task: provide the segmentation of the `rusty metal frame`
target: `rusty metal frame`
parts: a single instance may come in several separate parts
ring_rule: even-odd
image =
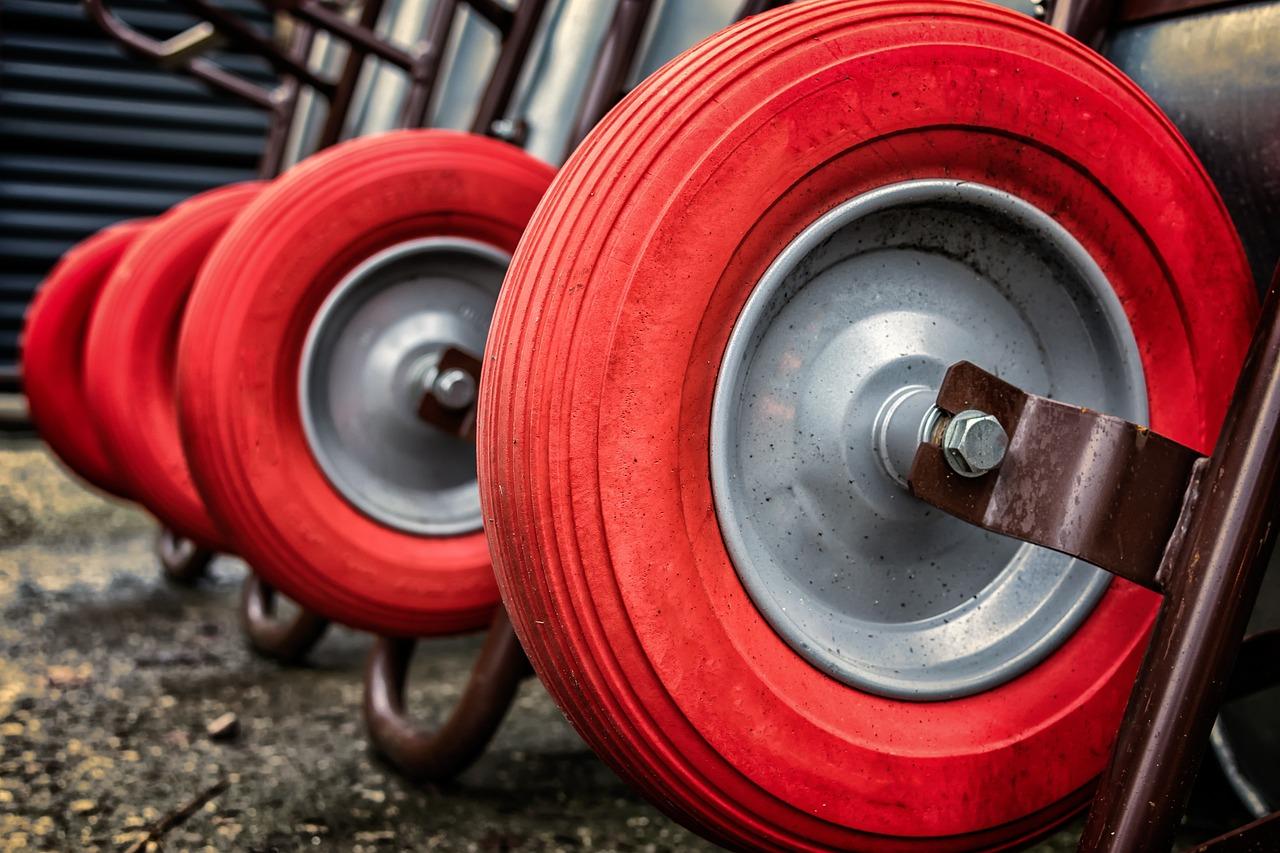
[[[497,29],[503,40],[472,124],[472,132],[499,136],[497,124],[507,112],[548,0],[521,0],[513,11],[492,0],[438,0],[419,43],[409,52],[395,46],[374,31],[385,0],[366,0],[354,22],[318,0],[265,0],[274,9],[295,19],[296,35],[287,50],[261,34],[236,15],[206,0],[177,0],[203,20],[190,30],[162,43],[132,29],[109,9],[107,0],[83,0],[91,18],[130,51],[170,69],[185,71],[208,85],[270,112],[271,122],[260,173],[273,178],[282,168],[286,141],[303,85],[325,97],[330,107],[317,143],[321,149],[339,141],[365,60],[372,55],[404,70],[411,80],[398,123],[404,127],[422,126],[429,114],[459,6],[468,6]],[[373,746],[410,777],[440,782],[457,775],[481,755],[512,703],[519,683],[533,672],[504,611],[499,607],[461,699],[442,728],[432,735],[414,724],[404,709],[405,689],[414,640],[380,637],[369,656],[365,681],[365,713]],[[622,0],[594,63],[570,139],[574,146],[621,97],[653,9],[653,0]],[[306,610],[286,621],[276,617],[274,589],[252,573],[242,588],[241,619],[252,646],[262,654],[286,663],[300,662],[324,633],[328,622]],[[263,57],[283,78],[270,90],[230,72],[204,55],[229,44]],[[200,576],[212,556],[164,530],[159,547],[171,572],[192,580]],[[310,70],[306,60],[318,31],[347,44],[346,61],[332,80]],[[474,441],[474,412],[443,412],[425,395],[421,417]],[[478,380],[481,362],[458,351],[453,359]],[[776,0],[747,0],[739,17],[782,4]]]
[[[294,2],[270,1],[269,6],[296,19],[295,32],[287,48],[256,30],[241,17],[207,0],[176,0],[200,19],[196,25],[162,42],[137,31],[113,12],[106,0],[83,0],[88,16],[130,52],[170,70],[185,72],[211,87],[270,113],[270,123],[258,174],[265,179],[276,176],[283,169],[285,149],[303,85],[325,97],[329,107],[316,147],[321,150],[338,142],[351,107],[359,76],[371,54],[407,71],[411,82],[400,117],[401,126],[414,127],[424,123],[431,107],[450,35],[461,5],[471,8],[499,31],[502,44],[478,108],[473,131],[485,134],[507,109],[548,0],[521,0],[514,12],[492,0],[440,0],[419,43],[409,52],[393,45],[375,31],[385,0],[365,0],[354,22],[316,0]],[[287,621],[275,617],[275,591],[251,573],[241,595],[241,620],[252,646],[263,655],[285,663],[299,663],[325,632],[327,621],[305,610]],[[157,542],[157,555],[167,578],[189,585],[203,577],[214,554],[165,529]],[[232,44],[267,61],[282,77],[275,87],[264,87],[221,66],[205,54]],[[326,80],[306,64],[318,31],[347,43],[347,56],[335,78]]]
[[[1107,541],[1097,522],[1016,530],[1007,509],[1033,499],[1034,459],[1011,463],[968,495],[968,520],[1103,563],[1106,568],[1163,592],[1165,599],[1109,765],[1099,784],[1079,847],[1085,852],[1130,853],[1169,849],[1220,704],[1225,698],[1274,684],[1280,640],[1269,634],[1243,642],[1244,628],[1275,540],[1272,522],[1280,503],[1280,281],[1277,276],[1214,454],[1205,460],[1130,424],[1024,395],[1012,401],[1027,430],[1056,429],[1083,441],[1059,443],[1059,463],[1086,447],[1112,449],[1105,459],[1076,459],[1101,471],[1092,497],[1128,514],[1129,551]],[[402,52],[373,33],[371,15],[353,23],[314,0],[274,3],[306,25],[299,32],[324,31],[349,43],[348,63],[336,81],[321,80],[304,67],[305,49],[290,55],[239,28],[204,0],[182,0],[210,20],[221,38],[260,49],[293,83],[313,86],[338,106],[349,106],[350,68],[371,54],[406,69],[412,80],[402,122],[417,127],[428,113],[457,6],[463,1],[503,32],[503,47],[472,130],[492,134],[494,122],[505,113],[546,0],[527,0],[512,14],[491,0],[442,0],[417,50]],[[528,666],[504,612],[497,613],[462,700],[443,728],[433,735],[416,728],[404,711],[404,691],[413,640],[381,639],[370,656],[366,673],[365,711],[374,745],[410,776],[438,781],[454,776],[479,756],[508,709]],[[622,0],[596,62],[570,141],[576,143],[620,97],[652,4],[646,0]],[[203,30],[177,42],[126,44],[136,51],[184,68],[212,85],[274,110],[274,121],[285,121],[280,91],[248,90],[199,55],[214,39]],[[1105,0],[1060,0],[1049,19],[1058,27],[1094,45],[1114,21],[1140,19],[1142,11],[1118,11]],[[1200,847],[1215,851],[1280,849],[1280,818],[1273,814]],[[933,465],[933,494],[913,469],[913,489],[942,506],[949,489],[966,489],[928,460],[936,448],[924,445],[916,467]],[[1165,496],[1159,507],[1132,504],[1137,484]],[[1062,492],[1045,494],[1050,511],[1061,514],[1069,504]],[[251,596],[251,584],[245,597],[269,617],[269,593]],[[780,4],[747,0],[743,15]],[[1226,677],[1240,654],[1245,665],[1234,682]],[[335,142],[340,125],[331,118],[323,136]],[[1013,423],[1011,459],[1018,460],[1018,424]],[[1018,389],[988,385],[1009,398]],[[949,378],[941,394],[960,393]],[[87,7],[104,9],[104,0],[85,0]]]
[[[977,526],[1085,558],[1107,570],[1162,593],[1164,600],[1108,766],[1099,782],[1079,848],[1090,853],[1140,853],[1170,849],[1220,706],[1227,699],[1274,685],[1280,675],[1280,632],[1267,632],[1244,642],[1244,632],[1275,544],[1275,520],[1280,509],[1280,272],[1278,268],[1213,454],[1207,458],[1142,428],[1112,417],[1030,395],[965,362],[951,367],[938,394],[938,406],[951,414],[971,407],[996,414],[1009,434],[1009,448],[1002,467],[975,481],[952,473],[936,443],[919,445],[909,483],[916,496]],[[1204,845],[1202,850],[1280,850],[1280,815],[1271,815]]]
[[[367,660],[364,683],[364,714],[373,748],[406,776],[416,781],[445,782],[457,776],[481,756],[513,703],[520,684],[534,673],[504,609],[499,605],[460,699],[450,712],[445,722],[435,731],[423,730],[405,711],[405,686],[416,639],[379,637]]]
[[[521,0],[513,11],[492,0],[438,0],[421,39],[411,50],[401,49],[375,31],[385,0],[365,0],[357,19],[351,21],[319,0],[263,0],[264,4],[296,21],[296,34],[290,45],[284,47],[236,14],[208,0],[175,0],[202,20],[193,27],[166,40],[159,41],[133,28],[112,11],[108,0],[82,0],[90,18],[130,52],[170,70],[184,71],[207,85],[270,113],[271,121],[260,169],[262,178],[274,177],[282,168],[288,132],[295,115],[300,87],[306,86],[326,99],[329,109],[317,146],[323,149],[339,140],[365,60],[372,56],[406,71],[410,83],[399,120],[400,127],[421,127],[430,111],[458,11],[465,5],[495,28],[501,39],[499,53],[478,106],[472,132],[492,134],[494,122],[507,111],[548,0]],[[282,76],[275,87],[265,87],[227,69],[206,55],[230,44],[263,59]],[[330,79],[310,69],[307,59],[316,34],[322,32],[346,45],[348,54],[336,76]]]
[[[400,638],[380,638],[368,657],[365,675],[364,712],[373,747],[409,778],[439,783],[454,778],[481,756],[514,700],[520,682],[533,673],[504,608],[498,608],[461,699],[442,727],[431,733],[414,723],[405,710],[405,687],[415,640]],[[571,151],[624,95],[625,80],[634,63],[654,6],[652,0],[620,0],[595,60],[569,139],[567,150]],[[427,393],[419,406],[419,416],[446,431],[474,441],[474,406],[465,412],[445,411]],[[478,386],[483,362],[458,350],[449,350],[440,363],[468,371]],[[785,0],[745,0],[737,19],[784,4]],[[490,130],[499,113],[482,113],[476,119],[476,129]]]
[[[251,647],[263,656],[287,664],[300,664],[326,632],[330,621],[311,611],[303,609],[291,619],[283,620],[276,616],[276,591],[256,574],[250,573],[242,584],[240,613],[242,625]]]

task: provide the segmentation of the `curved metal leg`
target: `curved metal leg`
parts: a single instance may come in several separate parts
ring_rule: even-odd
[[[241,604],[241,620],[252,648],[264,656],[285,664],[300,663],[321,638],[328,626],[328,620],[304,609],[290,621],[276,619],[275,590],[256,575],[250,574],[243,582]]]
[[[424,731],[406,716],[404,703],[407,672],[416,640],[379,637],[369,656],[365,673],[364,712],[373,748],[414,781],[444,782],[458,776],[482,754],[511,705],[520,682],[533,672],[504,610],[500,609],[494,618],[462,696],[443,725],[435,732]]]
[[[212,551],[199,547],[194,542],[164,527],[156,538],[155,551],[165,577],[172,582],[184,585],[193,585],[206,575],[208,567],[215,555]]]

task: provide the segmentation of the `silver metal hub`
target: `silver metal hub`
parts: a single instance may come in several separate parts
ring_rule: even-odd
[[[1075,239],[1046,214],[1008,193],[973,183],[926,180],[900,183],[849,200],[806,228],[777,258],[753,290],[732,331],[720,368],[712,410],[711,469],[717,517],[732,561],[754,603],[774,629],[809,662],[850,685],[895,698],[944,699],[975,693],[1010,680],[1045,657],[1074,631],[1104,592],[1110,576],[1086,564],[969,526],[912,498],[904,486],[916,446],[935,427],[934,394],[948,365],[965,358],[1021,387],[1144,423],[1148,412],[1139,353],[1124,312],[1101,271]],[[977,424],[970,435],[955,438],[980,468],[997,455],[986,424]]]
[[[436,368],[441,354],[452,346],[480,357],[509,256],[489,245],[461,238],[427,238],[398,244],[373,256],[351,271],[328,297],[311,323],[301,358],[298,393],[304,430],[312,453],[329,481],[354,507],[384,525],[413,533],[441,536],[462,534],[482,528],[473,444],[421,420],[417,413],[424,393],[432,393],[442,405],[462,410],[475,402],[475,379],[463,370]]]

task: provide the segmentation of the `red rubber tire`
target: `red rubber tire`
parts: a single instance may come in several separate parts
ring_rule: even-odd
[[[131,494],[171,530],[208,550],[229,551],[233,548],[209,514],[191,478],[178,425],[175,366],[182,317],[201,265],[232,219],[262,190],[263,183],[244,183],[214,189],[183,202],[149,224],[121,258],[98,300],[86,345],[86,400]]]
[[[147,224],[141,220],[122,223],[99,231],[66,252],[41,285],[27,313],[21,345],[24,389],[33,423],[58,458],[76,474],[95,487],[117,497],[130,499],[130,489],[103,443],[86,401],[84,380],[85,342],[94,307],[116,263]]]
[[[509,145],[481,137],[442,131],[404,131],[345,143],[313,157],[275,181],[233,224],[202,270],[183,329],[178,364],[182,430],[195,478],[213,514],[236,539],[240,552],[270,584],[312,611],[356,627],[389,635],[430,635],[482,628],[499,600],[482,531],[447,537],[418,536],[385,526],[358,511],[332,486],[310,452],[301,421],[297,396],[300,357],[309,325],[324,300],[350,269],[372,254],[408,239],[446,235],[475,239],[512,253],[554,170]]]
[[[1258,311],[1249,271],[1228,214],[1190,150],[1154,104],[1112,66],[1076,42],[1019,14],[975,2],[800,3],[750,19],[705,41],[652,76],[599,126],[563,168],[530,225],[506,279],[488,343],[479,423],[481,498],[502,594],[535,668],[579,732],[618,770],[672,816],[722,844],[746,849],[973,850],[1022,845],[1077,811],[1106,761],[1157,604],[1156,596],[1117,579],[1078,631],[1040,664],[995,689],[956,700],[911,703],[862,693],[821,673],[784,642],[754,607],[731,564],[717,524],[709,470],[709,426],[717,369],[736,316],[767,266],[802,228],[850,197],[900,180],[939,177],[973,180],[1004,189],[1052,213],[1094,257],[1118,292],[1142,352],[1153,428],[1203,450],[1212,445]]]

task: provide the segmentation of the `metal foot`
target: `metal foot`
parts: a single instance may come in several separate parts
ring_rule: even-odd
[[[206,576],[208,567],[216,554],[164,527],[159,533],[156,540],[155,551],[165,577],[172,582],[183,585],[192,585]]]
[[[459,775],[481,755],[512,704],[518,685],[533,672],[504,610],[498,610],[462,696],[443,725],[435,732],[424,731],[407,716],[405,710],[405,682],[416,640],[380,637],[371,651],[365,670],[364,714],[374,749],[404,774],[415,781],[445,782]]]
[[[304,609],[292,619],[285,621],[276,618],[275,590],[256,575],[250,574],[242,586],[241,619],[252,648],[263,656],[285,664],[301,663],[327,630],[328,620]]]

